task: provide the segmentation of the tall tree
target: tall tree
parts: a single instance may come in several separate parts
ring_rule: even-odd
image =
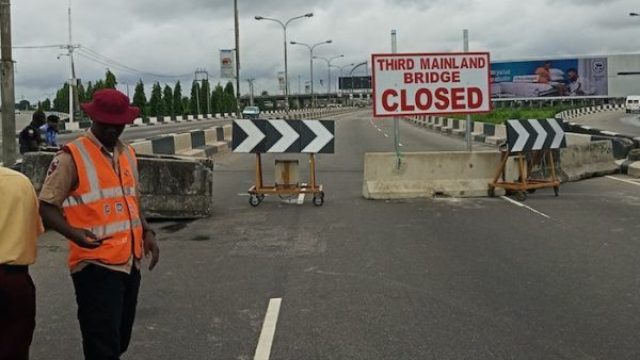
[[[157,81],[153,86],[150,100],[149,101],[150,111],[150,115],[155,117],[162,116],[164,112],[164,105],[162,99],[162,89],[159,83]]]
[[[187,115],[192,113],[190,108],[191,104],[190,100],[189,98],[185,96],[186,97],[182,97],[181,101],[182,105],[183,115]]]
[[[164,104],[164,111],[163,115],[171,117],[173,119],[175,115],[174,107],[173,102],[174,101],[172,88],[168,85],[165,84],[165,86],[163,90],[163,95],[162,99]]]
[[[142,118],[148,116],[147,101],[144,89],[144,84],[140,78],[136,85],[134,92],[133,101],[133,105],[140,108]]]
[[[41,104],[42,110],[45,111],[51,111],[51,100],[48,98],[46,98]]]
[[[69,92],[68,83],[65,82],[62,88],[56,92],[56,96],[53,102],[53,106],[54,110],[59,112],[68,113],[69,109]]]
[[[197,81],[193,81],[191,90],[190,105],[190,109],[192,114],[195,115],[202,113],[198,103],[199,97],[199,92],[200,90],[199,85]]]
[[[173,110],[175,115],[183,115],[185,114],[182,100],[181,86],[180,81],[177,81],[174,88],[173,93]]]
[[[209,100],[210,88],[209,81],[207,80],[202,80],[199,97],[200,103],[200,108],[203,114],[204,113],[210,113],[210,108],[209,110],[210,104],[208,100]]]
[[[234,113],[236,112],[236,102],[234,88],[232,82],[227,82],[227,83],[224,89],[224,94],[225,112]]]
[[[115,89],[117,84],[116,78],[114,74],[108,69],[105,75],[105,80],[104,84],[105,88],[110,88]]]
[[[215,113],[225,113],[223,101],[224,95],[224,90],[222,86],[221,86],[219,82],[214,89],[214,90],[211,97],[212,107],[213,108],[215,109]]]
[[[92,98],[93,94],[95,90],[93,85],[91,81],[90,80],[87,84],[87,86],[84,95],[84,101],[90,101]]]
[[[81,102],[85,101],[86,95],[86,91],[83,84],[82,85],[81,81],[77,87],[78,94],[78,98]]]

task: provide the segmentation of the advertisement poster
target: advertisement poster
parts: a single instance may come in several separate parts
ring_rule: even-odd
[[[608,75],[606,58],[577,58],[573,59],[547,59],[535,61],[524,61],[492,62],[491,67],[491,98],[514,99],[544,97],[581,97],[608,96]]]
[[[278,80],[279,90],[284,91],[285,89],[285,73],[283,72],[278,72],[277,75]]]
[[[234,50],[220,50],[220,73],[221,78],[235,78],[235,57]]]

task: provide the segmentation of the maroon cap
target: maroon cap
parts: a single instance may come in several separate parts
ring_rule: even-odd
[[[129,105],[129,98],[118,90],[112,89],[104,89],[94,92],[92,102],[80,104],[82,109],[93,121],[106,124],[119,125],[131,124],[140,115],[140,108]]]

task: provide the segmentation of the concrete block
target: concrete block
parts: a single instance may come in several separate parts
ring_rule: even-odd
[[[363,197],[370,199],[390,199],[413,198],[441,196],[462,197],[480,197],[488,195],[488,185],[492,180],[500,161],[500,153],[496,151],[480,151],[476,152],[428,152],[404,153],[400,169],[395,168],[397,159],[395,153],[365,153],[365,159],[363,185]],[[501,189],[497,189],[497,195],[503,193]]]
[[[144,125],[144,122],[142,118],[137,118],[134,120],[134,124],[137,125]]]
[[[187,120],[194,120],[194,115],[188,115],[187,118]]]
[[[188,133],[190,133],[191,139],[191,147],[195,149],[202,147],[207,144],[206,143],[205,134],[204,130],[192,130]]]
[[[639,178],[640,178],[640,161],[636,161],[633,163],[628,165],[627,174],[632,177]]]
[[[152,143],[151,141],[145,140],[146,141],[141,141],[135,142],[130,144],[134,149],[137,154],[153,154],[153,150]]]
[[[612,141],[595,141],[586,144],[572,145],[560,150],[560,162],[559,177],[564,181],[573,181],[598,176],[615,173],[619,168],[614,161]]]
[[[217,127],[213,127],[203,130],[205,140],[205,144],[210,144],[218,141],[217,136]]]
[[[192,146],[191,139],[191,134],[189,133],[181,133],[172,135],[174,138],[175,148],[175,152],[177,153],[193,149],[194,147]]]
[[[591,135],[572,133],[565,133],[565,135],[566,141],[568,146],[575,145],[587,144],[591,142]]]
[[[181,151],[176,154],[182,157],[205,158],[207,157],[206,152],[204,149],[191,149],[189,150]]]
[[[176,148],[173,135],[163,135],[155,138],[151,138],[152,146],[153,153],[155,154],[172,155],[176,153]]]
[[[213,162],[209,160],[205,161],[189,160],[152,156],[138,156],[140,180],[141,206],[147,218],[172,218],[183,219],[207,217],[212,213],[212,204],[213,184],[212,180],[213,168]],[[45,179],[46,172],[55,153],[39,152],[25,154],[23,158],[22,172],[31,179],[35,189],[39,192]]]
[[[223,131],[224,137],[222,141],[232,142],[232,125],[225,125],[221,128],[223,128]]]

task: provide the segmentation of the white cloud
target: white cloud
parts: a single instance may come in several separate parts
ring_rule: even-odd
[[[629,17],[628,12],[640,10],[638,3],[630,0],[599,1],[595,0],[432,0],[335,0],[331,1],[267,0],[239,0],[242,78],[256,77],[256,91],[277,92],[276,73],[283,68],[283,31],[276,23],[254,20],[255,15],[285,18],[313,11],[315,16],[294,21],[289,28],[289,40],[311,43],[332,39],[333,44],[316,48],[316,54],[321,56],[346,55],[333,63],[338,65],[361,62],[369,58],[371,53],[390,51],[390,29],[397,29],[399,51],[426,52],[456,51],[462,48],[462,28],[470,29],[472,49],[490,51],[493,59],[513,59],[555,56],[637,52],[636,39],[640,33],[640,18]],[[196,68],[207,68],[216,83],[218,74],[218,49],[234,47],[232,0],[109,0],[72,0],[74,41],[130,67],[152,73],[173,74],[192,74]],[[12,0],[13,45],[67,43],[67,0]],[[68,58],[55,59],[61,50],[14,50],[14,58],[17,62],[16,97],[37,100],[51,95],[69,76]],[[298,75],[303,83],[308,80],[309,66],[308,49],[289,45],[289,71],[292,91],[298,91]],[[106,66],[77,55],[76,64],[77,75],[85,81],[103,78]],[[147,85],[155,81],[174,83],[173,80],[123,71],[112,67],[120,82],[133,84],[141,76]],[[326,82],[326,63],[315,62],[315,74]],[[183,88],[188,89],[192,76],[181,78]],[[247,92],[247,82],[242,81],[242,91]],[[316,81],[316,89],[323,90]]]

